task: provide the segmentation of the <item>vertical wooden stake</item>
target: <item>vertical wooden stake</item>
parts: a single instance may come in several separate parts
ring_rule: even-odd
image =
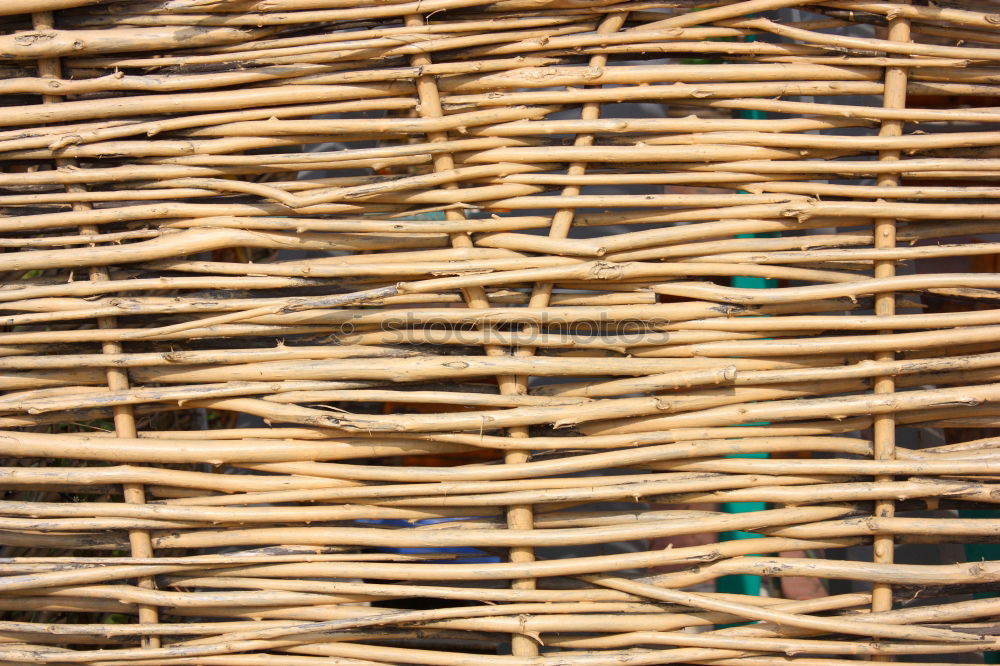
[[[419,113],[422,118],[438,118],[444,115],[436,82],[432,75],[417,77],[416,84],[419,102]],[[507,513],[508,527],[520,529],[533,529],[533,509],[531,505],[509,507]],[[511,634],[512,655],[528,657],[538,655],[538,645],[531,637],[524,634]],[[483,309],[491,307],[484,287],[469,287],[462,290],[465,302],[469,308]],[[505,395],[519,394],[525,392],[516,376],[498,376],[499,391]],[[533,547],[512,547],[509,551],[510,562],[518,563],[534,562],[535,556]],[[453,156],[447,153],[433,155],[432,162],[435,171],[446,171],[455,168]],[[472,248],[474,244],[469,233],[455,233],[450,236],[452,248]],[[410,60],[412,66],[419,67],[431,64],[432,60],[428,54],[414,54]],[[535,589],[535,579],[530,578],[511,581],[514,589]],[[467,218],[462,210],[446,209],[445,214],[448,221],[462,221]],[[508,452],[504,462],[525,462],[528,454],[520,452]],[[408,15],[406,19],[406,26],[422,26],[425,22],[423,15]],[[427,137],[430,142],[448,141],[447,132],[428,132]],[[507,354],[504,348],[487,344],[484,348],[487,355],[494,356]],[[444,184],[445,189],[458,189],[457,183]],[[511,432],[511,436],[527,436],[527,430],[523,434]]]
[[[873,420],[874,458],[879,461],[895,459],[896,420],[893,414],[875,415]],[[887,67],[885,74],[883,108],[906,108],[907,69],[901,67]],[[877,218],[874,222],[874,247],[879,248],[892,248],[896,246],[896,220],[892,218]],[[875,563],[890,564],[894,561],[894,538],[890,535],[876,535],[873,540],[873,559]],[[873,588],[872,605],[873,612],[892,610],[892,588],[890,584],[876,583]],[[907,18],[896,17],[889,20],[888,39],[901,42],[910,42],[910,24]],[[875,296],[875,312],[877,316],[890,317],[895,316],[895,292],[883,292]],[[874,378],[874,393],[879,394],[895,393],[895,380],[891,375]],[[874,278],[892,278],[895,274],[895,261],[874,261]],[[882,123],[878,136],[895,137],[902,134],[902,121],[888,120]],[[895,508],[893,500],[880,500],[875,503],[874,513],[876,517],[893,517]],[[891,187],[899,184],[899,174],[884,174],[878,180],[878,185]],[[894,161],[900,159],[900,150],[885,150],[880,152],[880,161]],[[896,356],[891,351],[875,353],[875,361],[892,361]],[[893,480],[892,476],[880,475],[875,477],[876,482],[888,482]],[[872,661],[892,661],[889,656],[874,656]]]
[[[575,214],[575,208],[564,208],[556,211],[551,222],[549,233],[550,238],[568,238]],[[533,507],[529,505],[508,507],[507,526],[512,529],[533,529]],[[535,284],[528,304],[529,308],[543,308],[548,306],[551,300],[553,283],[542,282]],[[611,13],[598,28],[598,33],[613,34],[621,28],[627,17],[627,13]],[[510,552],[511,562],[529,562],[534,560],[534,553],[532,548],[512,548]],[[530,457],[530,450],[509,450],[505,456],[505,463],[516,464],[527,462]],[[597,120],[600,116],[600,103],[584,103],[581,113],[581,120]],[[575,162],[568,165],[567,174],[571,176],[584,175],[587,163]],[[509,435],[513,438],[529,439],[530,435],[528,427],[518,427],[509,429]],[[593,68],[603,68],[607,62],[607,55],[599,54],[590,58],[588,65]],[[589,146],[593,144],[593,135],[581,134],[574,139],[574,146]],[[517,377],[516,392],[523,395],[528,392],[528,377]],[[533,589],[536,582],[532,579],[513,582],[514,589]],[[529,653],[524,645],[514,645],[513,655],[537,654],[537,648],[532,640],[533,653]],[[562,189],[563,196],[574,196],[580,193],[580,186],[570,185]],[[535,348],[519,348],[516,355],[528,357],[535,353]],[[525,332],[537,331],[537,327],[525,326]]]
[[[129,404],[113,407],[113,417],[116,437],[133,438],[138,436],[133,408]],[[149,558],[155,556],[148,530],[134,529],[128,532],[131,555],[138,558]],[[123,368],[110,367],[106,370],[107,386],[112,391],[129,390],[128,372]],[[61,79],[61,66],[59,58],[42,58],[37,61],[39,77]],[[123,497],[127,504],[146,504],[145,491],[143,484],[127,483],[123,485]],[[54,17],[52,12],[40,12],[32,14],[35,30],[54,30]],[[138,605],[138,619],[141,624],[150,624],[159,622],[159,613],[155,606]],[[108,280],[108,271],[103,267],[90,267],[89,279],[94,282]],[[98,328],[115,330],[118,326],[116,317],[98,317]],[[102,354],[122,354],[122,345],[116,342],[103,342]],[[160,647],[160,639],[156,636],[142,636],[141,643],[143,647],[152,648]],[[155,589],[155,578],[143,577],[137,580],[139,586],[149,589]],[[79,227],[80,233],[100,233],[97,226],[88,225]],[[73,211],[90,210],[92,205],[82,202],[72,204]],[[85,192],[85,185],[66,185],[67,192]],[[43,95],[43,104],[52,104],[60,101],[60,97]],[[73,165],[74,160],[67,159],[56,159],[57,166]]]

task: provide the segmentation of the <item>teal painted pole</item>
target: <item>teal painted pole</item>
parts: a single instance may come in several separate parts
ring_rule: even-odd
[[[717,592],[750,595],[760,595],[761,577],[756,575],[746,574],[722,576],[717,582]],[[731,279],[731,286],[741,288],[774,288],[778,286],[777,280],[753,277],[737,276]],[[739,513],[766,510],[767,506],[765,502],[730,502],[723,504],[723,511],[730,513]],[[759,537],[760,535],[753,533],[741,531],[729,531],[720,534],[720,539],[724,541]],[[767,458],[769,454],[763,453],[754,454],[738,454],[727,457],[744,458]],[[739,237],[757,237],[774,234],[746,234]]]
[[[964,544],[966,560],[970,562],[991,561],[1000,560],[1000,544],[992,543]],[[1000,518],[1000,511],[988,510],[960,510],[958,515],[962,518]],[[996,651],[984,651],[984,664],[1000,664],[1000,654]],[[973,594],[976,599],[997,597],[997,593],[989,592]]]
[[[761,587],[761,576],[741,574],[720,577],[717,581],[716,588],[718,592],[759,596]],[[744,276],[731,277],[730,285],[739,288],[773,288],[778,286],[777,280]],[[767,504],[760,502],[731,502],[723,504],[723,511],[730,513],[737,513],[766,510]],[[742,531],[728,531],[720,534],[720,541],[754,538],[760,535]],[[766,119],[766,112],[754,110],[742,110],[737,112],[738,117],[752,119]],[[692,64],[716,63],[721,61],[717,58],[684,58],[682,62]],[[769,454],[740,454],[727,457],[758,458],[767,458]],[[742,234],[737,237],[773,237],[778,234],[769,233],[767,234]],[[749,34],[744,41],[755,41],[755,37]],[[726,41],[732,38],[718,38],[719,41]],[[721,628],[734,625],[720,625]]]
[[[760,576],[745,574],[722,576],[717,582],[717,592],[759,596],[762,580]],[[731,279],[731,286],[739,288],[751,288],[756,289],[775,288],[779,285],[777,280],[757,277],[737,276]],[[730,513],[738,513],[767,510],[766,502],[731,502],[723,504],[723,511]],[[725,541],[760,537],[756,534],[742,531],[732,531],[720,533],[720,539]],[[739,118],[763,119],[767,117],[765,112],[753,110],[738,111]],[[728,457],[749,458],[768,458],[768,453],[740,454]],[[742,234],[738,236],[742,238],[763,237],[773,237],[778,234]],[[753,41],[753,36],[748,36],[747,41]]]

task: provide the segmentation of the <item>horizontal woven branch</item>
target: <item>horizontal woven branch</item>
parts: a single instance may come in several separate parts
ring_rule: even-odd
[[[898,657],[964,664],[998,648],[1000,490],[1000,3],[848,0],[375,0],[0,0],[0,274],[0,664],[594,666],[612,663],[829,666]]]

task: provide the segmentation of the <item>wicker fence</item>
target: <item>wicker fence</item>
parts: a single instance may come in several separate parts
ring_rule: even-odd
[[[836,666],[861,661],[981,662],[998,643],[1000,568],[989,545],[1000,533],[1000,347],[1000,4],[993,0],[941,3],[865,0],[373,0],[0,0],[0,272],[0,454],[0,611],[0,664],[276,666],[422,664],[456,666],[679,664]]]

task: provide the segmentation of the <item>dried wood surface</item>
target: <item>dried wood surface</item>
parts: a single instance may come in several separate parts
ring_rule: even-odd
[[[1000,562],[941,558],[922,564],[899,561],[898,549],[923,544],[925,553],[998,540],[1000,518],[957,512],[995,507],[1000,488],[1000,6],[993,0],[953,3],[847,0],[376,0],[0,0],[0,489],[0,664],[311,666],[354,665],[855,664],[855,660],[958,659],[996,649],[1000,599],[969,596],[1000,588]],[[728,593],[712,584],[729,575],[760,576],[770,595]],[[724,509],[733,502],[763,503],[750,512]]]

